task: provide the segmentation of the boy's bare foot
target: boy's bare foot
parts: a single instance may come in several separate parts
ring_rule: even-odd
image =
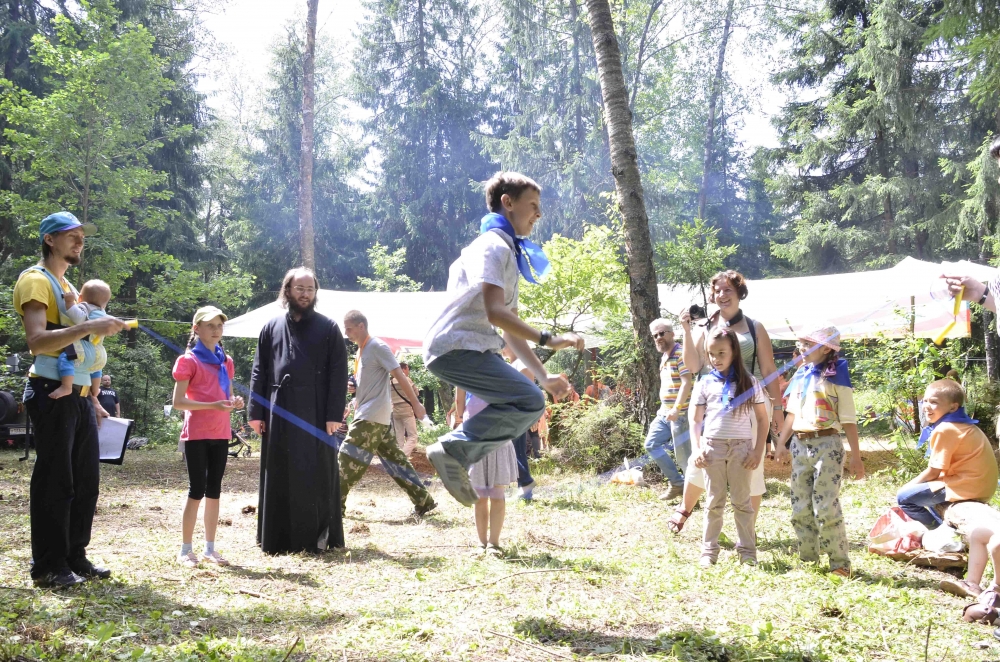
[[[66,385],[60,385],[57,389],[53,390],[49,395],[50,398],[55,399],[59,399],[66,396],[70,395],[72,392],[72,386]]]

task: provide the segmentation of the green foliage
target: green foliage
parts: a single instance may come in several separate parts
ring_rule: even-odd
[[[421,289],[423,283],[416,282],[408,276],[398,273],[406,266],[406,248],[402,247],[391,253],[386,246],[376,242],[367,252],[374,278],[358,276],[358,283],[363,290],[377,292],[415,292]]]
[[[707,291],[712,275],[725,268],[725,261],[737,251],[737,246],[720,246],[718,239],[719,230],[709,227],[703,219],[695,219],[691,224],[680,227],[675,240],[660,243],[655,248],[660,280],[671,285],[690,285],[700,289],[705,306],[708,307]]]
[[[143,260],[134,250],[128,250],[128,240],[138,226],[161,229],[170,219],[163,209],[150,203],[168,199],[172,193],[165,189],[166,175],[151,168],[148,159],[167,140],[173,140],[191,132],[190,126],[159,126],[159,135],[152,136],[156,114],[174,83],[162,75],[163,61],[152,53],[154,37],[145,27],[131,23],[119,28],[117,10],[106,0],[98,0],[87,6],[86,18],[79,24],[62,15],[53,19],[57,38],[53,43],[38,34],[32,39],[33,58],[49,72],[50,93],[40,97],[3,80],[2,110],[10,124],[5,133],[5,152],[15,166],[15,191],[6,195],[5,203],[22,222],[21,233],[37,236],[37,222],[57,209],[73,209],[84,222],[96,222],[102,230],[101,236],[88,244],[88,270],[100,273],[116,290]]]
[[[136,421],[136,435],[147,437],[154,443],[176,444],[179,437],[181,420],[176,414],[168,418],[164,416],[163,406],[171,401],[174,383],[169,368],[176,356],[173,352],[144,335],[140,335],[134,345],[130,345],[118,336],[104,340],[108,351],[108,363],[104,372],[112,376],[112,385],[118,393],[123,417]]]
[[[551,448],[558,449],[560,464],[581,471],[603,473],[611,470],[620,465],[625,457],[633,459],[643,456],[643,427],[632,420],[621,405],[603,403],[596,406],[583,406],[579,404],[558,404],[552,405],[552,418],[549,425]]]
[[[881,338],[856,347],[852,353],[853,361],[851,371],[861,386],[870,390],[870,405],[876,414],[898,416],[905,421],[916,431],[920,430],[918,403],[927,385],[933,381],[943,378],[948,371],[961,365],[962,353],[959,343],[951,342],[940,348],[927,339],[907,336],[899,339]]]
[[[627,310],[627,274],[620,255],[621,235],[609,228],[589,225],[580,241],[556,235],[543,246],[552,266],[552,272],[537,285],[522,285],[519,294],[519,309],[524,318],[540,324],[556,333],[573,331],[579,328],[581,322],[595,319],[601,321],[622,316]]]

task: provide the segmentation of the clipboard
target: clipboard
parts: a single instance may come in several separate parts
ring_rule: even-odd
[[[134,420],[113,417],[109,417],[102,420],[99,430],[99,440],[100,462],[115,465],[123,465],[124,457],[127,443],[134,428]]]

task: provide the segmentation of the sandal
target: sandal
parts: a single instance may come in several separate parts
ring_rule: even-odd
[[[684,525],[689,517],[691,516],[691,512],[683,509],[682,507],[678,506],[673,515],[668,522],[667,525],[668,530],[675,534],[679,534],[683,529]]]

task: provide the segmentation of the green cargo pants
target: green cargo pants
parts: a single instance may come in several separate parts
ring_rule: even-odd
[[[434,503],[433,499],[401,449],[397,445],[395,436],[390,426],[367,421],[353,421],[349,427],[347,436],[342,443],[339,458],[341,505],[342,513],[346,512],[346,502],[349,491],[361,478],[367,470],[374,456],[379,457],[385,470],[406,493],[415,507],[425,507]]]

